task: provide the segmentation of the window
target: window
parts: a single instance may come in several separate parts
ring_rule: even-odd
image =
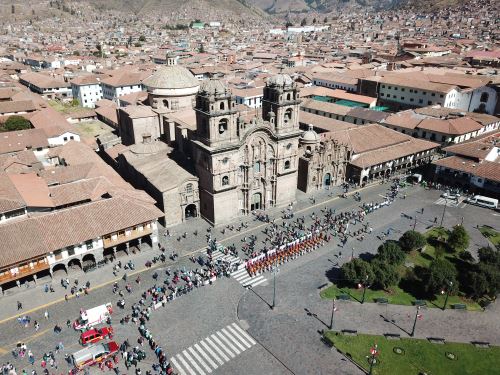
[[[382,88],[385,88],[385,85],[382,85]]]
[[[227,131],[228,127],[228,120],[224,118],[219,121],[219,134],[223,134]]]
[[[484,91],[481,95],[480,100],[480,102],[484,103],[488,102],[489,96],[489,94],[485,92]]]
[[[434,97],[435,95],[435,93],[433,93],[430,95]]]
[[[220,104],[220,110],[224,110],[225,108],[225,104],[226,103],[222,102]]]
[[[396,98],[396,95],[393,95],[393,98]]]
[[[413,102],[415,100],[412,98],[410,98],[410,102]]]
[[[70,136],[70,140],[74,140],[74,136]]]
[[[223,176],[222,179],[222,186],[226,186],[229,185],[229,177],[227,176]]]
[[[446,136],[444,135],[441,136],[441,141],[444,142],[446,141]]]
[[[87,249],[93,249],[93,241],[91,240],[87,241],[85,243]]]
[[[393,87],[389,86],[388,85],[388,89],[391,89]]]
[[[405,90],[405,88],[403,88],[400,90],[404,92]]]
[[[76,253],[75,252],[74,246],[71,246],[67,248],[68,256],[72,256]]]
[[[185,188],[185,192],[188,194],[192,194],[193,190],[193,185],[190,183],[188,183]]]
[[[290,161],[285,161],[284,166],[284,168],[285,170],[290,169]]]
[[[426,95],[426,92],[424,91],[421,93],[424,95]]]
[[[63,137],[63,140],[66,141],[69,139],[67,137]]]
[[[398,87],[395,87],[394,90],[397,91],[398,91]]]
[[[443,98],[445,96],[442,94],[440,94],[440,98]]]
[[[419,104],[422,104],[423,102],[423,100],[421,99],[419,99]]]
[[[432,101],[428,101],[428,105],[432,105]]]
[[[261,170],[261,165],[259,161],[256,161],[254,164],[254,172],[259,173]]]
[[[381,96],[384,96],[384,93],[380,93]]]
[[[405,100],[405,97],[401,96],[401,100]]]

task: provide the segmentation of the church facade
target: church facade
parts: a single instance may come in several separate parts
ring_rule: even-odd
[[[202,82],[196,101],[197,138],[193,140],[194,162],[199,179],[201,214],[206,220],[213,224],[225,223],[257,210],[265,210],[272,207],[283,206],[295,201],[298,168],[299,148],[299,139],[302,132],[299,128],[298,115],[300,101],[298,88],[289,76],[281,74],[269,79],[264,89],[262,117],[254,117],[249,120],[239,117],[234,109],[235,99],[221,81],[209,80]]]

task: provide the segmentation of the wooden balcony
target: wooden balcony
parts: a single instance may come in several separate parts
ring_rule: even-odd
[[[47,262],[45,259],[37,262],[33,262],[33,266],[30,267],[29,263],[19,267],[18,272],[14,275],[8,270],[0,274],[0,284],[2,284],[22,278],[26,276],[32,275],[41,271],[50,269],[49,268],[48,260]]]
[[[143,230],[139,231],[138,229],[132,230],[129,235],[125,235],[125,231],[118,233],[115,239],[110,235],[104,236],[103,239],[104,248],[108,248],[140,238],[144,236],[152,234],[152,228],[148,228],[144,226]]]

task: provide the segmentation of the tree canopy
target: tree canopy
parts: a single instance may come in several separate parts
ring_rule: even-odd
[[[384,262],[386,262],[392,265],[399,265],[403,263],[405,259],[406,255],[402,250],[398,242],[396,241],[387,241],[379,246],[377,258]]]
[[[395,265],[388,263],[378,259],[376,259],[371,262],[372,270],[374,274],[374,284],[375,288],[386,289],[391,286],[397,285],[400,280],[400,276],[397,269]]]
[[[424,236],[419,232],[413,230],[409,230],[403,234],[399,241],[401,247],[404,251],[409,252],[416,249],[422,248],[426,244],[426,240]]]
[[[434,294],[441,293],[442,290],[453,292],[458,291],[457,272],[455,266],[446,259],[434,259],[431,263],[425,274],[423,279],[425,288],[428,293]]]
[[[372,269],[371,264],[359,258],[356,258],[345,264],[341,267],[342,278],[348,283],[354,285],[361,283],[372,284],[375,277]]]
[[[21,116],[17,115],[13,115],[8,118],[4,124],[4,128],[8,131],[22,130],[31,128],[31,123],[25,118]]]
[[[470,236],[462,225],[456,225],[451,232],[448,239],[448,245],[456,251],[461,251],[467,249],[469,245],[470,240]]]

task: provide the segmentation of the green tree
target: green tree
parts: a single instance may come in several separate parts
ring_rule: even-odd
[[[9,117],[6,121],[4,125],[4,128],[8,131],[13,131],[18,130],[29,129],[31,128],[31,124],[28,120],[21,116],[15,115]]]
[[[378,249],[377,259],[395,266],[402,264],[406,258],[406,254],[402,250],[398,242],[396,241],[387,241],[380,245]]]
[[[355,285],[359,283],[365,283],[369,285],[373,283],[375,277],[370,263],[358,258],[356,258],[351,261],[342,265],[341,270],[342,277],[348,284]]]
[[[401,247],[404,251],[409,252],[416,249],[422,248],[426,244],[426,240],[424,236],[420,232],[409,230],[403,234],[399,241]]]
[[[396,266],[380,260],[381,259],[376,259],[371,262],[372,269],[374,274],[374,284],[375,288],[386,289],[391,286],[397,285],[400,280],[400,276],[396,267]]]
[[[479,298],[489,293],[490,283],[485,274],[478,271],[479,270],[475,270],[470,273],[468,279],[468,284],[470,291],[469,295],[474,298]]]
[[[500,266],[500,251],[499,251],[488,246],[489,247],[483,247],[478,250],[478,254],[480,262]]]
[[[464,250],[468,248],[470,240],[470,236],[462,225],[456,225],[451,232],[448,239],[448,245],[456,251]]]
[[[423,278],[425,289],[427,292],[434,295],[438,293],[447,288],[450,288],[450,292],[452,293],[458,290],[457,273],[455,266],[446,259],[436,259],[432,261]],[[452,283],[451,287],[450,286],[450,282]]]
[[[139,38],[140,43],[141,42],[145,42],[146,41],[146,37],[143,35],[142,34]]]
[[[73,98],[70,104],[71,104],[72,107],[76,107],[80,105],[80,103],[78,99],[77,98]]]

